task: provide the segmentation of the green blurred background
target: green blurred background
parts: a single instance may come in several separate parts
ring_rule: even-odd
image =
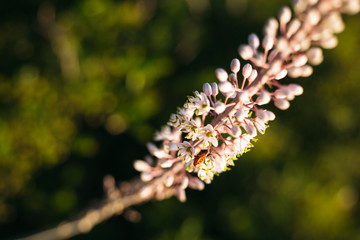
[[[76,213],[103,196],[102,183],[104,175],[111,174],[119,181],[128,180],[137,175],[132,166],[133,160],[143,158],[146,154],[145,143],[151,140],[155,131],[161,127],[194,90],[200,90],[203,83],[215,81],[214,69],[218,67],[228,68],[231,59],[237,56],[237,45],[247,42],[247,36],[253,32],[260,34],[266,19],[277,14],[279,7],[290,4],[288,0],[150,0],[116,1],[107,0],[55,1],[20,0],[0,2],[0,238],[6,239],[48,227]],[[360,16],[345,16],[346,30],[339,37],[339,45],[335,50],[325,51],[325,63],[315,68],[315,74],[305,79],[284,79],[289,82],[299,82],[305,89],[304,94],[293,101],[289,110],[283,112],[270,106],[277,116],[264,136],[260,136],[252,151],[242,157],[231,170],[218,177],[201,192],[189,190],[187,203],[180,203],[174,198],[159,202],[152,202],[133,208],[141,213],[141,221],[137,223],[128,222],[123,216],[114,217],[96,227],[89,233],[72,239],[208,239],[360,239],[360,212],[359,203],[360,177],[360,68]]]

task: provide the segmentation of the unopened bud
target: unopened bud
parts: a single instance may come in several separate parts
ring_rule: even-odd
[[[219,114],[223,112],[224,112],[225,108],[226,110],[226,105],[223,103],[218,101],[217,103],[216,101],[215,107],[214,105],[215,111],[218,115]]]
[[[337,46],[338,42],[338,40],[336,36],[331,35],[331,36],[328,37],[322,40],[321,40],[320,44],[323,48],[327,49],[331,49]]]
[[[318,24],[321,18],[320,12],[317,10],[313,8],[311,9],[307,12],[306,20],[310,23],[310,24],[314,26],[314,25]]]
[[[265,90],[261,90],[260,94],[256,100],[256,103],[259,105],[263,105],[269,103],[271,99],[271,96],[269,92]]]
[[[269,50],[273,48],[274,44],[274,38],[272,36],[266,35],[263,40],[262,43],[262,45],[265,50]]]
[[[215,73],[217,78],[220,82],[226,81],[228,78],[228,74],[224,69],[220,68],[216,69]]]
[[[279,12],[278,16],[281,24],[285,24],[284,25],[288,23],[291,19],[292,14],[290,8],[288,7],[282,7]]]
[[[247,122],[244,127],[244,128],[249,135],[249,136],[254,137],[257,135],[257,132],[255,127],[252,122]]]
[[[277,20],[274,18],[270,18],[267,22],[264,28],[264,35],[267,36],[275,37],[278,29],[279,24]]]
[[[288,26],[287,33],[287,37],[291,37],[292,35],[298,31],[301,25],[301,23],[299,19],[295,19],[291,20],[291,21]]]
[[[151,170],[151,166],[146,162],[141,160],[137,160],[134,162],[134,166],[135,170],[139,171],[140,172],[149,171]]]
[[[240,68],[240,62],[239,60],[235,58],[235,59],[232,60],[231,63],[230,67],[232,72],[236,74],[237,73],[239,72]]]
[[[212,95],[212,89],[210,84],[209,83],[205,83],[203,86],[203,92],[206,93],[204,94],[208,96]]]
[[[285,110],[289,108],[290,106],[290,105],[289,101],[285,100],[286,99],[281,99],[275,98],[274,101],[274,105],[281,110]]]
[[[218,94],[218,87],[217,83],[213,82],[212,84],[211,82],[212,94],[213,96],[217,96]]]
[[[240,122],[244,120],[244,118],[248,116],[248,112],[247,112],[243,110],[238,110],[235,115],[236,119]]]
[[[302,86],[301,86],[297,84],[290,84],[289,83],[288,88],[291,92],[293,95],[298,96],[302,94],[303,93],[303,89]]]
[[[234,90],[234,88],[232,84],[228,81],[223,81],[219,83],[219,88],[220,92],[224,94],[225,95],[233,92]]]
[[[237,125],[233,125],[231,129],[231,135],[236,138],[240,136],[241,134],[241,130]]]
[[[253,57],[254,53],[252,48],[248,45],[240,45],[238,50],[239,54],[244,60],[248,60]]]
[[[305,65],[300,68],[301,76],[304,77],[308,77],[313,73],[313,69],[312,67],[308,65]]]
[[[253,69],[252,69],[251,73],[248,79],[249,83],[253,82],[256,78],[257,78],[258,74],[257,70]]]
[[[252,71],[252,67],[251,64],[247,63],[248,64],[245,64],[242,70],[242,74],[246,80],[249,76],[250,76]]]
[[[293,58],[292,62],[295,67],[300,67],[306,64],[308,59],[307,60],[307,56],[303,54],[299,55],[298,55],[294,57]]]
[[[288,70],[284,69],[282,70],[277,74],[275,75],[275,79],[278,80],[279,80],[287,76],[287,71]]]
[[[314,48],[309,49],[306,54],[308,58],[309,63],[313,65],[319,65],[323,60],[323,52],[321,48],[317,47],[312,47]]]
[[[259,47],[260,43],[259,37],[255,34],[253,33],[249,35],[248,39],[249,45],[253,47],[255,49],[257,49]]]

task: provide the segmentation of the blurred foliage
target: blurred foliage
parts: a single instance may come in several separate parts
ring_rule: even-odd
[[[102,177],[112,173],[119,181],[129,179],[136,174],[131,165],[132,161],[145,155],[144,145],[192,91],[200,89],[203,83],[215,81],[213,74],[215,67],[226,67],[232,58],[237,57],[236,51],[238,44],[245,42],[249,33],[260,33],[266,19],[277,14],[278,9],[289,1],[243,0],[144,0],[122,1],[100,0],[66,1],[20,1],[0,4],[0,186],[0,239],[45,227],[51,222],[57,222],[84,208],[94,199],[102,196]],[[358,201],[360,186],[360,115],[358,108],[360,101],[360,70],[360,41],[359,16],[347,16],[345,32],[339,35],[339,45],[335,50],[325,51],[325,62],[315,69],[315,74],[307,79],[284,79],[304,85],[305,93],[293,101],[290,110],[283,112],[272,108],[277,116],[265,135],[260,137],[253,150],[238,160],[233,170],[218,177],[202,192],[188,191],[188,201],[184,204],[174,199],[146,204],[136,208],[143,216],[139,224],[130,223],[121,216],[112,219],[98,226],[88,234],[73,239],[321,239],[360,239],[360,210]]]

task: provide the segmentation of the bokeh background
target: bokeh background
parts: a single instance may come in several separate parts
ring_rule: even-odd
[[[132,166],[133,159],[141,159],[147,154],[145,143],[151,140],[155,131],[161,127],[194,90],[200,90],[203,83],[215,81],[214,69],[218,67],[228,68],[231,59],[237,56],[237,45],[247,42],[247,36],[253,32],[259,34],[266,19],[277,14],[279,7],[290,4],[288,0],[135,0],[123,1],[101,0],[66,0],[32,1],[21,0],[0,2],[0,239],[10,239],[48,227],[75,214],[103,196],[102,183],[104,175],[111,174],[118,181],[128,180],[137,175]],[[300,83],[305,89],[304,94],[292,101],[290,110],[281,111],[269,106],[278,115],[264,136],[260,136],[253,149],[239,160],[231,171],[222,174],[201,192],[188,190],[186,204],[173,198],[160,202],[152,202],[132,208],[142,214],[136,223],[128,221],[124,216],[117,216],[97,226],[89,233],[72,239],[187,239],[360,239],[360,214],[359,201],[360,179],[360,16],[345,16],[346,30],[339,35],[339,46],[335,49],[325,51],[325,60],[310,78],[302,79],[287,79],[283,81]]]

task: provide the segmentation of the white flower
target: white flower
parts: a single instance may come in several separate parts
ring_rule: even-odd
[[[180,156],[184,157],[184,160],[187,161],[191,160],[193,158],[194,154],[194,148],[188,141],[184,141],[184,142],[178,144],[178,150],[179,148],[178,154],[179,158]]]
[[[199,140],[202,140],[203,147],[205,148],[211,145],[212,146],[216,147],[218,146],[217,133],[213,128],[213,126],[209,124],[199,130]]]
[[[188,139],[195,140],[199,138],[199,133],[201,125],[201,119],[199,122],[197,119],[199,119],[198,117],[196,120],[193,120],[189,121],[187,126],[185,132],[188,132],[188,135],[185,137]]]
[[[199,93],[200,92],[195,91],[195,97],[190,97],[189,99],[190,103],[192,103],[195,110],[196,115],[202,115],[207,114],[210,110],[210,102],[208,98],[203,92]]]
[[[205,183],[210,184],[213,178],[214,174],[212,171],[208,170],[200,169],[198,173],[198,177],[205,182]]]

